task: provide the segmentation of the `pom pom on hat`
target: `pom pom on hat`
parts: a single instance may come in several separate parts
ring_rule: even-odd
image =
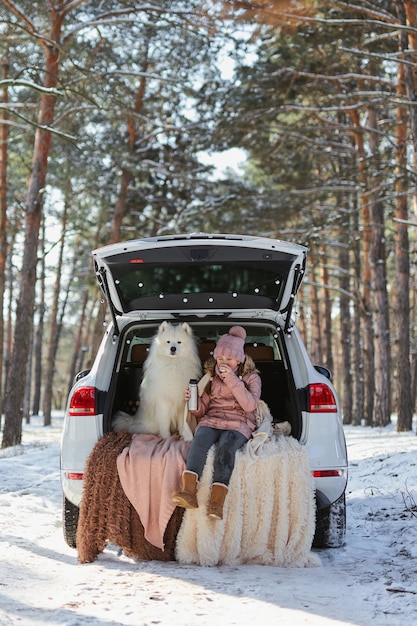
[[[246,332],[244,328],[240,326],[232,326],[227,334],[220,337],[214,350],[213,354],[214,358],[218,358],[220,356],[236,359],[240,362],[243,363],[245,359],[245,355],[244,348],[246,336]]]

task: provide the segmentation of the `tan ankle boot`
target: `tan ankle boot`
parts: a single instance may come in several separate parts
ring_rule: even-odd
[[[223,510],[224,502],[228,492],[228,488],[226,485],[219,483],[213,483],[211,488],[210,499],[208,504],[208,508],[207,512],[209,516],[215,519],[222,520],[223,518]]]
[[[197,495],[198,478],[197,473],[185,470],[182,475],[182,489],[173,493],[171,497],[172,502],[178,506],[189,509],[193,509],[198,508]]]

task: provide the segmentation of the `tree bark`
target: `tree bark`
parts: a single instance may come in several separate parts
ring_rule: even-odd
[[[61,282],[63,261],[68,205],[68,201],[66,198],[62,220],[62,224],[60,245],[55,277],[55,282],[53,291],[52,304],[49,317],[49,336],[46,361],[44,372],[43,414],[44,426],[51,425],[51,413],[53,389],[53,383],[58,342],[58,318],[59,296],[61,288]]]
[[[9,127],[7,123],[8,115],[6,106],[1,113],[0,134],[0,348],[0,423],[3,409],[3,364],[4,360],[3,356],[4,324],[4,298],[6,278],[7,238],[7,177],[8,155],[8,131]],[[2,79],[8,78],[9,68],[7,58],[2,61]],[[7,105],[8,99],[8,90],[6,85],[2,88],[1,102]]]
[[[361,263],[359,229],[359,208],[356,204],[356,197],[352,208],[353,226],[353,263],[352,261],[354,279],[353,290],[355,297],[353,301],[353,320],[352,327],[353,349],[353,369],[354,385],[353,404],[352,425],[361,425],[365,414],[364,406],[365,402],[364,358],[361,334],[362,310],[362,305],[360,288],[361,282]]]
[[[323,346],[322,339],[322,328],[321,324],[322,316],[322,312],[320,308],[319,287],[317,286],[318,282],[316,279],[316,260],[312,259],[313,268],[312,269],[313,283],[310,294],[312,299],[311,305],[313,313],[312,314],[313,321],[312,342],[312,359],[314,364],[323,364],[323,354],[322,350]]]
[[[346,211],[347,218],[343,223],[343,230],[345,234],[339,253],[339,264],[341,268],[340,279],[340,286],[341,290],[340,301],[340,328],[342,359],[343,385],[342,402],[343,424],[352,424],[353,407],[352,403],[353,393],[352,366],[352,341],[353,337],[352,328],[352,322],[350,312],[350,299],[348,295],[350,291],[350,265],[349,242],[350,229],[349,224],[349,215]]]
[[[332,320],[331,316],[332,310],[332,302],[330,297],[329,282],[329,277],[327,263],[326,261],[328,257],[326,249],[323,249],[324,254],[323,255],[322,280],[323,288],[323,313],[324,327],[323,331],[324,347],[324,365],[334,374],[333,344],[332,339]]]
[[[371,271],[374,323],[375,333],[374,338],[375,346],[375,399],[373,425],[384,426],[390,422],[390,394],[391,386],[390,367],[391,363],[389,339],[389,307],[387,291],[385,231],[384,208],[384,203],[379,191],[369,196],[372,228],[371,233],[370,261]],[[372,152],[375,173],[374,180],[374,186],[378,187],[380,167],[378,154],[377,123],[377,116],[374,109],[370,108],[368,112],[368,126],[372,129],[370,133],[370,148]]]
[[[26,206],[24,251],[21,271],[20,288],[15,321],[14,342],[4,404],[5,421],[2,444],[3,448],[21,443],[22,429],[22,412],[26,371],[29,354],[29,342],[32,323],[35,292],[38,240],[42,214],[42,196],[45,186],[51,142],[51,134],[48,129],[53,124],[56,97],[49,93],[42,93],[35,139],[31,173],[29,182]],[[59,45],[64,15],[51,10],[52,19],[49,40],[57,45],[44,45],[45,66],[43,86],[51,90],[57,86],[60,55]]]
[[[33,362],[34,378],[33,392],[32,415],[38,415],[40,410],[40,406],[42,383],[42,366],[43,354],[44,332],[45,297],[45,226],[43,219],[42,224],[41,260],[40,281],[40,298],[38,306],[38,323],[37,328],[33,327],[33,335],[34,339],[33,346],[34,364]],[[27,368],[31,370],[32,361],[30,360]],[[28,412],[26,419],[28,419],[30,414],[30,409]],[[30,385],[29,390],[31,389],[32,385]]]
[[[396,353],[397,410],[397,432],[412,430],[413,405],[411,375],[410,351],[410,270],[408,224],[407,171],[407,143],[408,123],[407,107],[398,105],[396,115],[396,150],[395,213],[397,220],[395,231],[395,255],[396,259],[395,300],[396,332],[397,330]],[[399,102],[405,94],[405,66],[400,63],[398,67],[397,93]],[[407,35],[402,31],[400,35],[400,51],[406,50],[408,46]]]
[[[28,364],[26,369],[25,384],[23,406],[23,417],[26,423],[30,423],[30,413],[31,391],[31,387],[33,364],[33,353],[34,345],[33,338],[34,332],[32,327],[31,331],[29,349]]]
[[[78,327],[78,331],[75,339],[73,352],[71,362],[70,373],[70,377],[68,389],[68,393],[69,393],[73,384],[75,375],[76,375],[77,371],[76,371],[80,356],[80,352],[82,348],[82,338],[89,295],[86,289],[83,296],[82,307]]]
[[[372,225],[370,212],[367,173],[367,161],[363,138],[358,111],[354,110],[350,114],[354,127],[353,136],[358,155],[358,176],[361,187],[360,203],[363,233],[363,250],[361,268],[361,293],[363,328],[363,357],[364,361],[363,374],[364,390],[365,394],[364,401],[364,418],[367,425],[373,425],[374,399],[375,390],[374,375],[374,333],[372,313],[371,273],[370,252],[371,247]]]
[[[400,50],[407,50],[406,64],[399,67],[398,85],[397,89],[402,89],[403,84],[405,85],[408,103],[408,113],[412,139],[414,171],[417,171],[417,81],[416,54],[410,55],[410,50],[416,51],[417,47],[417,33],[411,29],[407,34],[400,32]],[[411,398],[402,398],[398,411],[397,430],[410,430],[412,423],[412,414],[415,406],[417,385],[417,356],[414,355],[415,362],[413,370],[414,380],[410,380]],[[417,3],[412,0],[399,1],[396,4],[400,24],[409,25],[415,29],[417,25]],[[398,271],[403,275],[399,277],[404,298],[405,285],[403,272],[407,271],[404,264],[409,262],[409,256],[405,259],[401,253],[401,270],[397,260]],[[400,228],[398,223],[396,234],[396,245],[402,245],[400,241],[406,236],[408,242],[408,230],[406,235],[403,229],[408,229],[405,224]],[[404,156],[400,152],[401,138],[396,136],[397,154],[397,169],[399,165],[399,158],[403,156],[406,158],[406,144],[404,144]],[[400,199],[396,207],[396,216],[402,219],[405,219],[399,215],[404,214],[405,206],[399,206]],[[417,217],[417,198],[414,190],[414,207],[415,217]],[[404,299],[397,305],[403,307],[407,306]],[[397,184],[405,184],[402,178]],[[409,318],[409,332],[412,332]],[[404,341],[403,337],[399,338],[399,342]],[[413,67],[409,62],[414,61]],[[416,315],[414,306],[414,320]],[[411,410],[411,417],[407,416]],[[402,366],[406,365],[403,360]],[[415,323],[411,326],[415,327]]]

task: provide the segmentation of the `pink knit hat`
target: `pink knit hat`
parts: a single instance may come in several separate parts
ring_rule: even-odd
[[[246,332],[244,328],[240,326],[234,326],[229,330],[228,334],[222,335],[218,341],[213,353],[214,358],[218,358],[220,356],[237,359],[239,362],[243,363],[245,359],[244,344],[245,344]]]

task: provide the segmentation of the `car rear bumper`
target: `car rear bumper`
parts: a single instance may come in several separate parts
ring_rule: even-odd
[[[346,468],[339,468],[339,476],[314,477],[313,472],[312,473],[318,508],[322,508],[337,501],[346,489],[348,476]]]
[[[79,506],[81,501],[83,486],[84,482],[82,478],[74,478],[75,475],[82,476],[84,474],[77,472],[70,472],[66,470],[61,470],[61,484],[63,493],[68,500],[75,505]]]

